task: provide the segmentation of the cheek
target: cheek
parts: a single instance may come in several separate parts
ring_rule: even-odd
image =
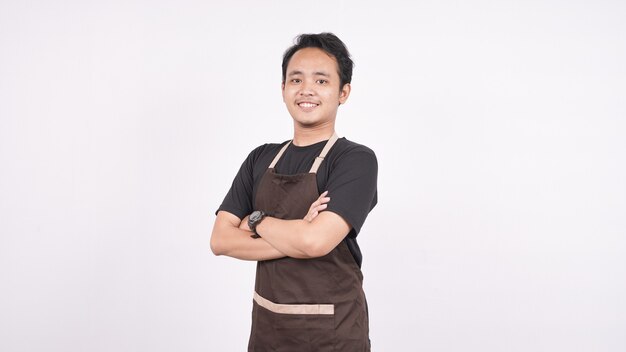
[[[286,88],[283,91],[283,97],[286,98],[290,98],[294,96],[295,95],[295,91],[294,89]]]
[[[335,91],[331,92],[327,92],[324,97],[325,99],[326,100],[334,102],[339,101],[339,99],[342,97]]]
[[[289,90],[283,90],[282,93],[282,97],[284,102],[288,102],[286,101],[288,100],[290,95]]]

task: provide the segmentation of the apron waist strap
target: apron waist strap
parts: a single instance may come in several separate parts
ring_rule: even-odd
[[[278,304],[270,301],[261,296],[256,292],[254,292],[254,300],[258,305],[275,313],[286,314],[327,315],[334,315],[334,304]]]

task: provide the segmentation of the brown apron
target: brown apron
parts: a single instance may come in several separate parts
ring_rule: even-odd
[[[370,351],[368,320],[365,297],[362,287],[362,273],[346,245],[344,240],[326,256],[310,259],[297,259],[289,257],[258,262],[257,266],[252,318],[252,327],[248,351],[260,352],[269,351],[302,352],[351,351]],[[316,172],[324,158],[337,139],[337,135],[333,134],[308,173],[289,175],[276,174],[274,167],[290,143],[286,144],[275,157],[259,183],[255,201],[255,210],[262,210],[270,216],[282,219],[302,219],[308,212],[310,206],[319,196],[316,178]]]

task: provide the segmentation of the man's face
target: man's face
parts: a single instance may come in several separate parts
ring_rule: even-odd
[[[295,123],[303,127],[318,127],[334,122],[339,104],[343,104],[348,98],[350,91],[350,84],[346,84],[340,88],[340,79],[336,60],[321,49],[315,48],[305,48],[297,51],[292,57],[287,66],[285,81],[282,87],[283,100]]]

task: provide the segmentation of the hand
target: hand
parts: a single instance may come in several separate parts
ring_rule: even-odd
[[[241,222],[239,226],[239,229],[251,232],[251,231],[248,225],[248,220],[249,216],[246,216],[245,218],[241,220]]]
[[[322,211],[327,208],[327,204],[330,200],[330,198],[325,196],[328,194],[328,191],[324,191],[319,197],[316,201],[311,204],[309,211],[305,217],[303,219],[309,222],[310,222]]]

